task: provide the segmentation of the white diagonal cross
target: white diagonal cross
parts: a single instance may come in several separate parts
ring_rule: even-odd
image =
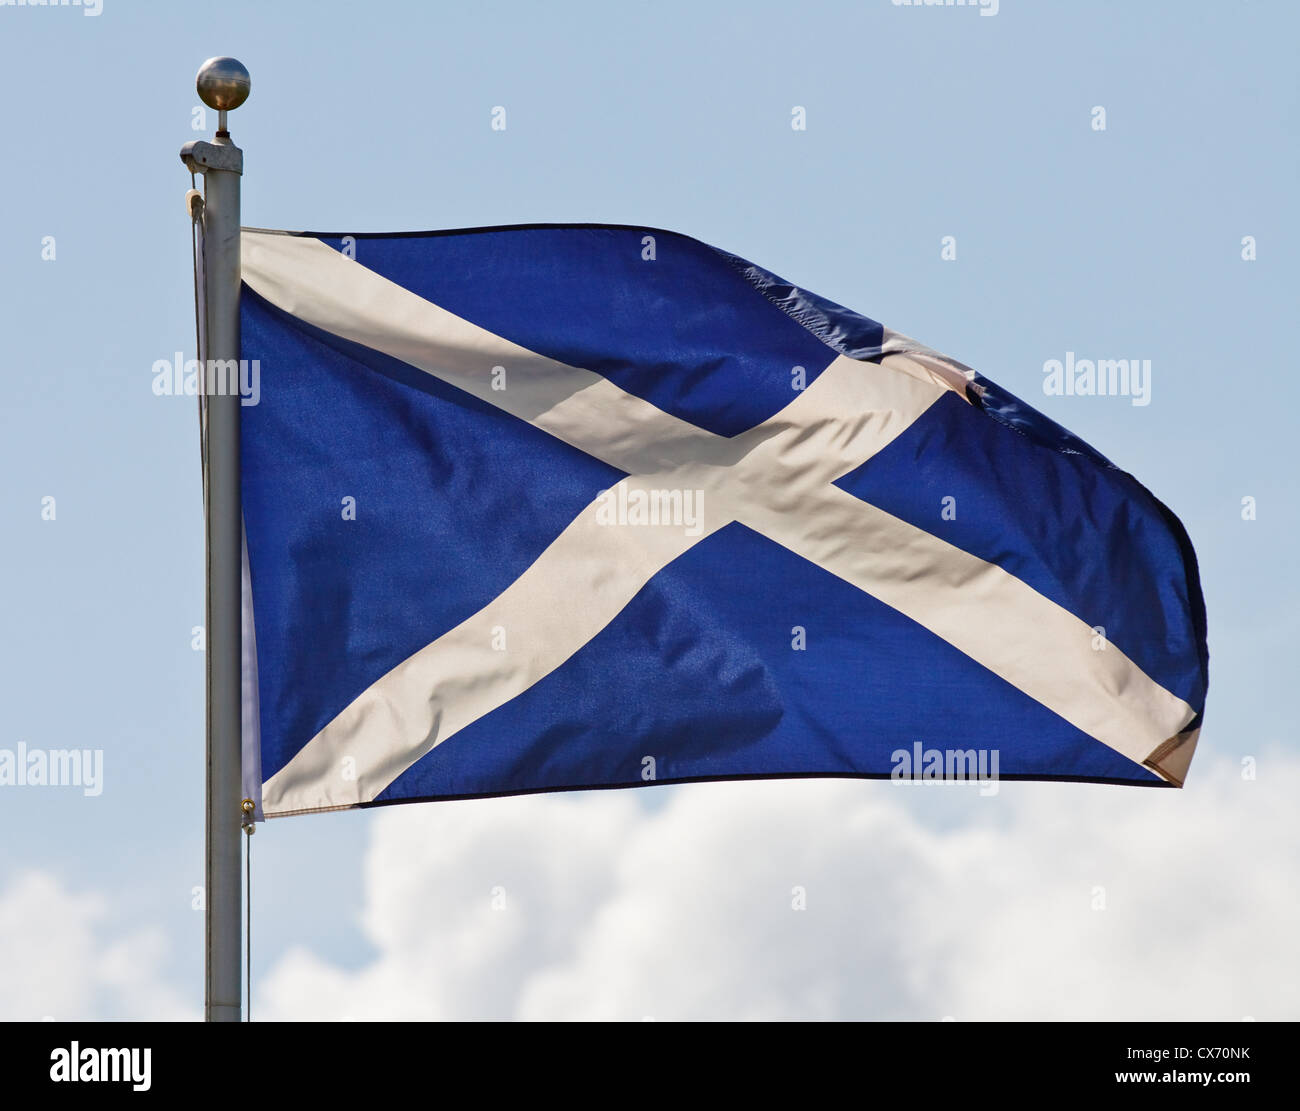
[[[596,502],[590,503],[521,576],[487,606],[399,664],[355,698],[263,786],[263,810],[271,815],[369,802],[432,748],[541,680],[605,628],[655,574],[696,543],[735,520],[781,544],[908,616],[1082,730],[1141,764],[1195,717],[1192,708],[1149,678],[1113,645],[1098,653],[1091,627],[1014,576],[833,486],[906,429],[961,376],[926,355],[885,355],[876,363],[836,357],[813,383],[773,417],[734,438],[716,435],[664,412],[599,375],[545,358],[465,321],[312,239],[246,231],[243,238],[243,280],[271,303],[314,326],[399,359],[502,409],[622,471],[627,489],[702,491],[703,526],[694,537],[672,524],[613,529],[599,522]],[[512,651],[493,651],[492,629],[508,629]],[[492,367],[506,367],[507,389],[492,389]],[[346,756],[356,776],[339,774]]]

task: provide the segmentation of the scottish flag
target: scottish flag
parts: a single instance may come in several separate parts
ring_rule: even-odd
[[[967,367],[730,254],[673,232],[568,224],[358,237],[246,231],[243,238],[242,356],[260,367],[260,400],[242,410],[242,490],[246,546],[245,783],[266,816],[405,801],[748,777],[945,775],[988,757],[998,777],[1181,786],[1197,739],[1207,684],[1205,619],[1194,554],[1180,522],[1138,482],[1087,445]]]

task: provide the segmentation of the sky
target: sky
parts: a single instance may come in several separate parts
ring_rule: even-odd
[[[1283,0],[905,5],[887,1],[772,3],[177,3],[99,0],[69,7],[0,5],[0,327],[8,355],[0,413],[0,675],[6,712],[0,746],[101,751],[103,789],[0,787],[0,1019],[197,1018],[202,1012],[203,656],[191,643],[203,616],[201,492],[194,399],[154,395],[152,364],[193,350],[193,288],[181,144],[202,136],[193,74],[207,56],[233,54],[251,70],[253,93],[230,123],[244,154],[243,223],[296,230],[404,231],[540,221],[609,222],[675,229],[717,245],[953,356],[1049,414],[1138,478],[1182,518],[1199,555],[1209,621],[1210,687],[1198,754],[1183,792],[1008,782],[995,795],[868,782],[714,784],[412,806],[276,820],[253,838],[253,1013],[256,1018],[1012,1018],[1300,1018],[1300,839],[1294,817],[1300,748],[1288,702],[1296,670],[1298,513],[1289,458],[1299,95],[1293,69],[1300,10]],[[1150,400],[1045,395],[1045,365],[1068,357],[1150,359]]]

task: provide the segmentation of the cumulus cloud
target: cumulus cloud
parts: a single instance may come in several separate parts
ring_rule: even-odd
[[[378,817],[367,853],[364,927],[377,955],[360,968],[341,968],[300,947],[283,954],[257,989],[259,1017],[343,1019],[958,1019],[1292,1019],[1300,1017],[1300,897],[1292,881],[1300,852],[1291,788],[1300,778],[1300,758],[1278,751],[1262,759],[1257,780],[1244,779],[1235,763],[1202,760],[1184,792],[1063,784],[1004,784],[992,799],[971,788],[840,781],[763,782],[669,787],[653,801],[643,792],[516,798],[394,808]]]
[[[6,956],[0,983],[0,1020],[189,1019],[200,1017],[166,981],[163,965],[169,949],[165,935],[158,928],[120,928],[107,898],[98,893],[76,893],[45,871],[27,871],[16,876],[0,893],[0,952]]]

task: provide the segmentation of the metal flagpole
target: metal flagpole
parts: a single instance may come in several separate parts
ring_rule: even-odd
[[[193,141],[183,147],[180,156],[192,173],[203,173],[205,184],[203,218],[206,351],[202,353],[205,387],[207,506],[206,644],[207,657],[205,913],[205,1018],[209,1021],[239,1021],[241,1016],[241,879],[240,874],[241,792],[241,610],[240,385],[240,192],[242,153],[227,132],[227,112],[245,102],[251,85],[247,68],[231,57],[216,57],[202,64],[195,83],[202,102],[220,114],[214,141]]]

